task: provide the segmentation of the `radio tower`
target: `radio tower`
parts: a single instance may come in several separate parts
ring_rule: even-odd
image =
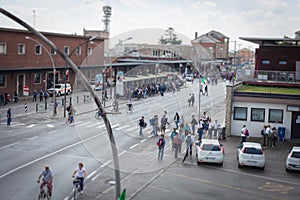
[[[109,26],[112,9],[111,6],[103,6],[104,18],[102,21],[104,22],[104,30],[105,32],[109,32]]]

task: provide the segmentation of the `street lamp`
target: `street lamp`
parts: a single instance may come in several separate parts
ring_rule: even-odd
[[[47,53],[49,57],[52,64],[53,72],[53,84],[54,92],[52,97],[53,97],[53,114],[54,116],[57,112],[56,111],[57,106],[56,105],[56,100],[55,85],[55,79],[56,73],[55,66],[53,58],[50,53],[45,46],[40,43],[36,40],[28,36],[26,36],[25,39],[34,41],[34,42],[42,47]]]
[[[66,88],[67,71],[66,66],[67,68],[67,64],[66,62],[64,77],[65,86],[64,97],[64,117],[66,117],[66,90],[67,86]],[[87,43],[92,41],[98,36],[91,36],[88,40],[81,43],[75,48],[71,51],[70,55],[68,55],[68,56],[70,59],[72,55],[76,50],[78,48],[84,44],[88,44]],[[86,56],[88,56],[87,54]]]

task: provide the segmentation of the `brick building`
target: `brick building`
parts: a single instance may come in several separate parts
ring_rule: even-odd
[[[73,85],[75,81],[75,73],[67,66],[66,62],[49,47],[28,31],[15,29],[4,28],[0,28],[0,93],[5,93],[11,96],[16,92],[22,97],[24,85],[29,87],[29,93],[32,94],[34,90],[45,90],[51,87],[54,79],[53,75],[55,70],[56,77],[55,75],[56,83],[65,81]],[[92,38],[90,36],[84,36],[55,33],[42,32],[43,35],[53,42],[56,46],[67,54],[78,67],[89,77],[95,77],[95,75],[101,71],[99,67],[103,67],[104,53],[104,38],[93,37],[93,44],[88,41]]]

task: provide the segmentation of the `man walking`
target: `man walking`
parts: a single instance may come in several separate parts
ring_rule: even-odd
[[[7,125],[10,126],[11,120],[11,108],[8,108],[7,113]]]
[[[175,130],[173,140],[172,140],[175,151],[175,158],[178,158],[179,146],[181,145],[181,141],[179,137],[179,135],[176,131],[176,128]]]
[[[188,156],[188,155],[190,151],[190,156],[192,156],[192,148],[194,141],[194,137],[191,133],[187,135],[185,139],[186,149],[186,153],[182,161],[182,164]]]
[[[157,143],[158,147],[158,160],[163,160],[164,149],[165,143],[164,134],[161,134],[161,137]]]
[[[139,127],[139,135],[140,137],[144,137],[143,133],[143,129],[145,126],[144,116],[143,115],[139,121],[139,125],[138,123]]]

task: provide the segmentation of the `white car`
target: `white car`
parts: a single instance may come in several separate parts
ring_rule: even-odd
[[[244,142],[238,147],[237,152],[238,166],[239,168],[243,166],[252,166],[259,167],[264,170],[266,161],[264,152],[262,147],[260,143],[248,142]]]
[[[100,83],[96,83],[96,81],[95,80],[91,80],[90,82],[89,80],[89,83],[95,92],[96,91],[104,89],[102,88],[102,84]]]
[[[202,139],[201,141],[195,142],[196,150],[196,154],[197,162],[198,164],[205,163],[216,163],[220,165],[221,167],[223,164],[223,162],[225,153],[224,148],[219,142],[217,139]]]
[[[55,90],[56,97],[57,95],[58,97],[64,94],[65,94],[65,90],[67,95],[68,95],[72,93],[72,88],[70,84],[68,83],[64,84],[64,83],[60,84],[55,84],[55,88],[52,87],[48,89],[48,92],[50,96],[52,96]],[[65,86],[66,84],[66,88]]]
[[[193,74],[186,74],[186,81],[189,81],[190,82],[194,80]]]
[[[286,171],[289,172],[293,170],[295,170],[300,171],[300,147],[298,147],[294,146],[290,151],[287,157],[286,162]]]

